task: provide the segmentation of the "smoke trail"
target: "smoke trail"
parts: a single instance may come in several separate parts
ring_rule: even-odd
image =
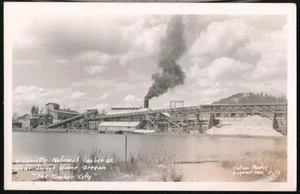
[[[175,16],[171,18],[171,19],[168,25],[165,39],[162,39],[161,44],[161,49],[159,55],[160,59],[159,62],[159,66],[162,70],[161,73],[156,73],[152,75],[152,79],[154,82],[152,86],[150,87],[145,99],[150,99],[156,97],[165,93],[171,88],[173,88],[181,84],[184,84],[185,75],[180,66],[176,62],[181,56],[184,52],[186,48],[185,49],[185,44],[183,34],[184,27],[181,16]]]

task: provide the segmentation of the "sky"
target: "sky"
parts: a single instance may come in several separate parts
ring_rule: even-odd
[[[168,26],[173,16],[169,15],[116,15],[102,14],[93,11],[83,14],[74,14],[56,15],[55,12],[44,14],[40,12],[38,17],[30,12],[23,12],[14,18],[13,29],[13,111],[20,114],[29,112],[33,104],[41,107],[48,102],[56,102],[63,108],[69,108],[82,112],[88,109],[108,110],[111,106],[142,106],[144,98],[153,82],[152,74],[161,72],[159,65],[162,44],[167,35]],[[185,50],[177,61],[185,75],[184,83],[170,89],[164,94],[150,99],[150,108],[169,108],[171,100],[184,100],[184,106],[207,104],[239,92],[263,92],[279,96],[287,93],[287,18],[283,15],[182,15],[183,35]]]

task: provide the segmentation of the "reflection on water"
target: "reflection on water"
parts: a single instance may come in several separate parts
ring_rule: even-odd
[[[161,150],[171,154],[176,154],[176,161],[190,161],[203,159],[203,156],[217,156],[221,154],[224,156],[231,156],[244,154],[246,152],[274,151],[279,144],[286,144],[286,138],[278,138],[274,139],[270,138],[244,138],[222,137],[196,136],[181,136],[159,135],[148,135],[128,134],[128,154],[136,155],[140,152],[148,154],[153,154]],[[80,150],[84,150],[88,153],[90,153],[92,149],[100,149],[106,152],[113,153],[122,158],[124,157],[125,135],[103,134],[73,133],[35,133],[13,132],[13,160],[20,157],[44,156],[50,159],[61,155],[76,156]]]

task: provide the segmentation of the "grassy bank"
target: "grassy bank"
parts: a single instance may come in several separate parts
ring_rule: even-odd
[[[83,179],[79,176],[87,174],[90,176],[88,181],[140,181],[177,182],[182,181],[182,175],[177,172],[175,168],[173,156],[164,152],[159,152],[155,155],[150,156],[146,154],[141,153],[136,156],[129,156],[126,162],[115,155],[106,153],[98,149],[94,149],[91,153],[87,154],[82,151],[78,154],[79,161],[71,164],[73,169],[66,171],[55,172],[61,175],[71,175],[75,178],[69,181],[85,181],[88,179]],[[99,162],[99,159],[104,159],[104,162]],[[90,162],[95,161],[97,162]]]
[[[211,182],[249,182],[262,179],[269,176],[271,171],[272,173],[281,172],[271,181],[284,182],[287,180],[287,155],[284,143],[280,146],[276,146],[274,150],[262,150],[257,152],[246,151],[242,154],[230,155],[225,155],[221,152],[216,155],[199,155],[198,159],[193,161],[175,161],[175,155],[159,150],[156,154],[150,154],[140,153],[134,156],[129,154],[127,162],[113,154],[104,152],[98,149],[94,149],[89,154],[83,151],[79,152],[77,162],[54,164],[56,167],[54,171],[37,172],[35,171],[19,171],[13,175],[13,181],[107,181],[122,182],[120,181],[155,182],[178,182],[182,181]],[[263,174],[248,174],[240,176],[233,173],[235,168],[242,166],[251,168],[254,165],[264,165],[268,169],[262,170]],[[53,173],[59,176],[72,176],[72,179],[66,180],[57,179],[52,177]],[[47,174],[48,178],[38,178],[32,174],[40,173]],[[62,165],[70,169],[61,169]],[[46,164],[50,166],[53,164]]]
[[[246,152],[238,157],[225,159],[223,160],[222,165],[224,168],[231,169],[237,168],[241,166],[246,167],[250,167],[251,171],[253,165],[260,166],[264,166],[263,174],[259,174],[243,175],[242,179],[247,181],[251,181],[258,180],[271,176],[274,178],[272,182],[287,182],[287,154],[286,147],[281,145],[277,145],[275,149],[270,151],[252,152]]]

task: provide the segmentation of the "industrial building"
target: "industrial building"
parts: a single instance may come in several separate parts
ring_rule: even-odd
[[[31,116],[29,114],[26,114],[22,115],[22,116],[18,118],[18,123],[20,123],[19,126],[21,128],[27,129],[31,128]]]
[[[117,132],[115,133],[122,132],[132,132],[138,129],[140,122],[101,122],[98,126],[98,131],[101,132],[107,133],[110,132]]]
[[[68,109],[61,109],[59,104],[52,102],[46,104],[40,114],[26,114],[19,118],[19,122],[15,123],[14,126],[20,126],[23,128],[45,128],[49,129],[53,128],[85,130],[91,130],[101,132],[127,132],[129,133],[137,131],[141,132],[144,131],[168,132],[172,133],[183,132],[198,131],[202,133],[207,129],[217,125],[222,119],[228,122],[235,118],[239,119],[248,115],[259,115],[266,116],[273,119],[273,128],[284,135],[287,133],[286,119],[287,109],[287,103],[253,104],[211,104],[195,106],[184,106],[184,101],[171,101],[169,108],[153,110],[149,108],[149,99],[144,99],[144,107],[112,107],[109,112],[98,113],[98,109],[89,109],[83,113]]]
[[[45,127],[45,126],[53,123],[53,118],[51,115],[39,114],[25,114],[21,116],[16,120],[18,121],[13,122],[13,126],[17,128],[22,128],[27,130],[30,129],[37,127],[37,126],[42,127],[42,126]]]
[[[50,103],[45,104],[46,109],[51,110],[59,110],[60,109],[60,105],[56,103],[52,102],[48,102]]]
[[[77,111],[66,109],[61,110],[60,107],[60,105],[56,103],[50,102],[45,105],[45,113],[48,115],[52,115],[53,119],[53,122],[56,122],[60,120],[64,120],[75,116],[80,114]]]
[[[133,111],[140,110],[143,108],[141,107],[113,107],[112,106],[111,111]]]
[[[44,128],[49,125],[71,118],[80,114],[76,111],[68,109],[60,109],[60,105],[56,103],[52,102],[50,102],[46,104],[45,105],[40,112],[41,113],[33,114],[25,114],[17,119],[18,120],[13,122],[13,126],[19,128],[28,129],[37,128],[35,127]],[[68,124],[74,126],[86,127],[87,124],[85,122],[82,126],[82,122],[78,121]]]
[[[167,131],[171,133],[195,131],[203,132],[218,124],[224,118],[238,119],[249,115],[257,115],[257,114],[273,118],[273,123],[286,123],[287,104],[274,103],[266,104],[213,104],[194,106],[184,106],[183,101],[170,101],[170,108],[160,109],[153,110],[149,108],[149,100],[144,100],[144,107],[113,107],[110,111],[99,114],[97,110],[89,110],[86,112],[70,118],[49,125],[45,128],[65,128],[72,127],[73,124],[77,122],[81,122],[81,129],[97,130],[100,132],[126,132],[143,131],[141,130],[162,132]],[[286,125],[274,125],[274,129],[286,135]]]

